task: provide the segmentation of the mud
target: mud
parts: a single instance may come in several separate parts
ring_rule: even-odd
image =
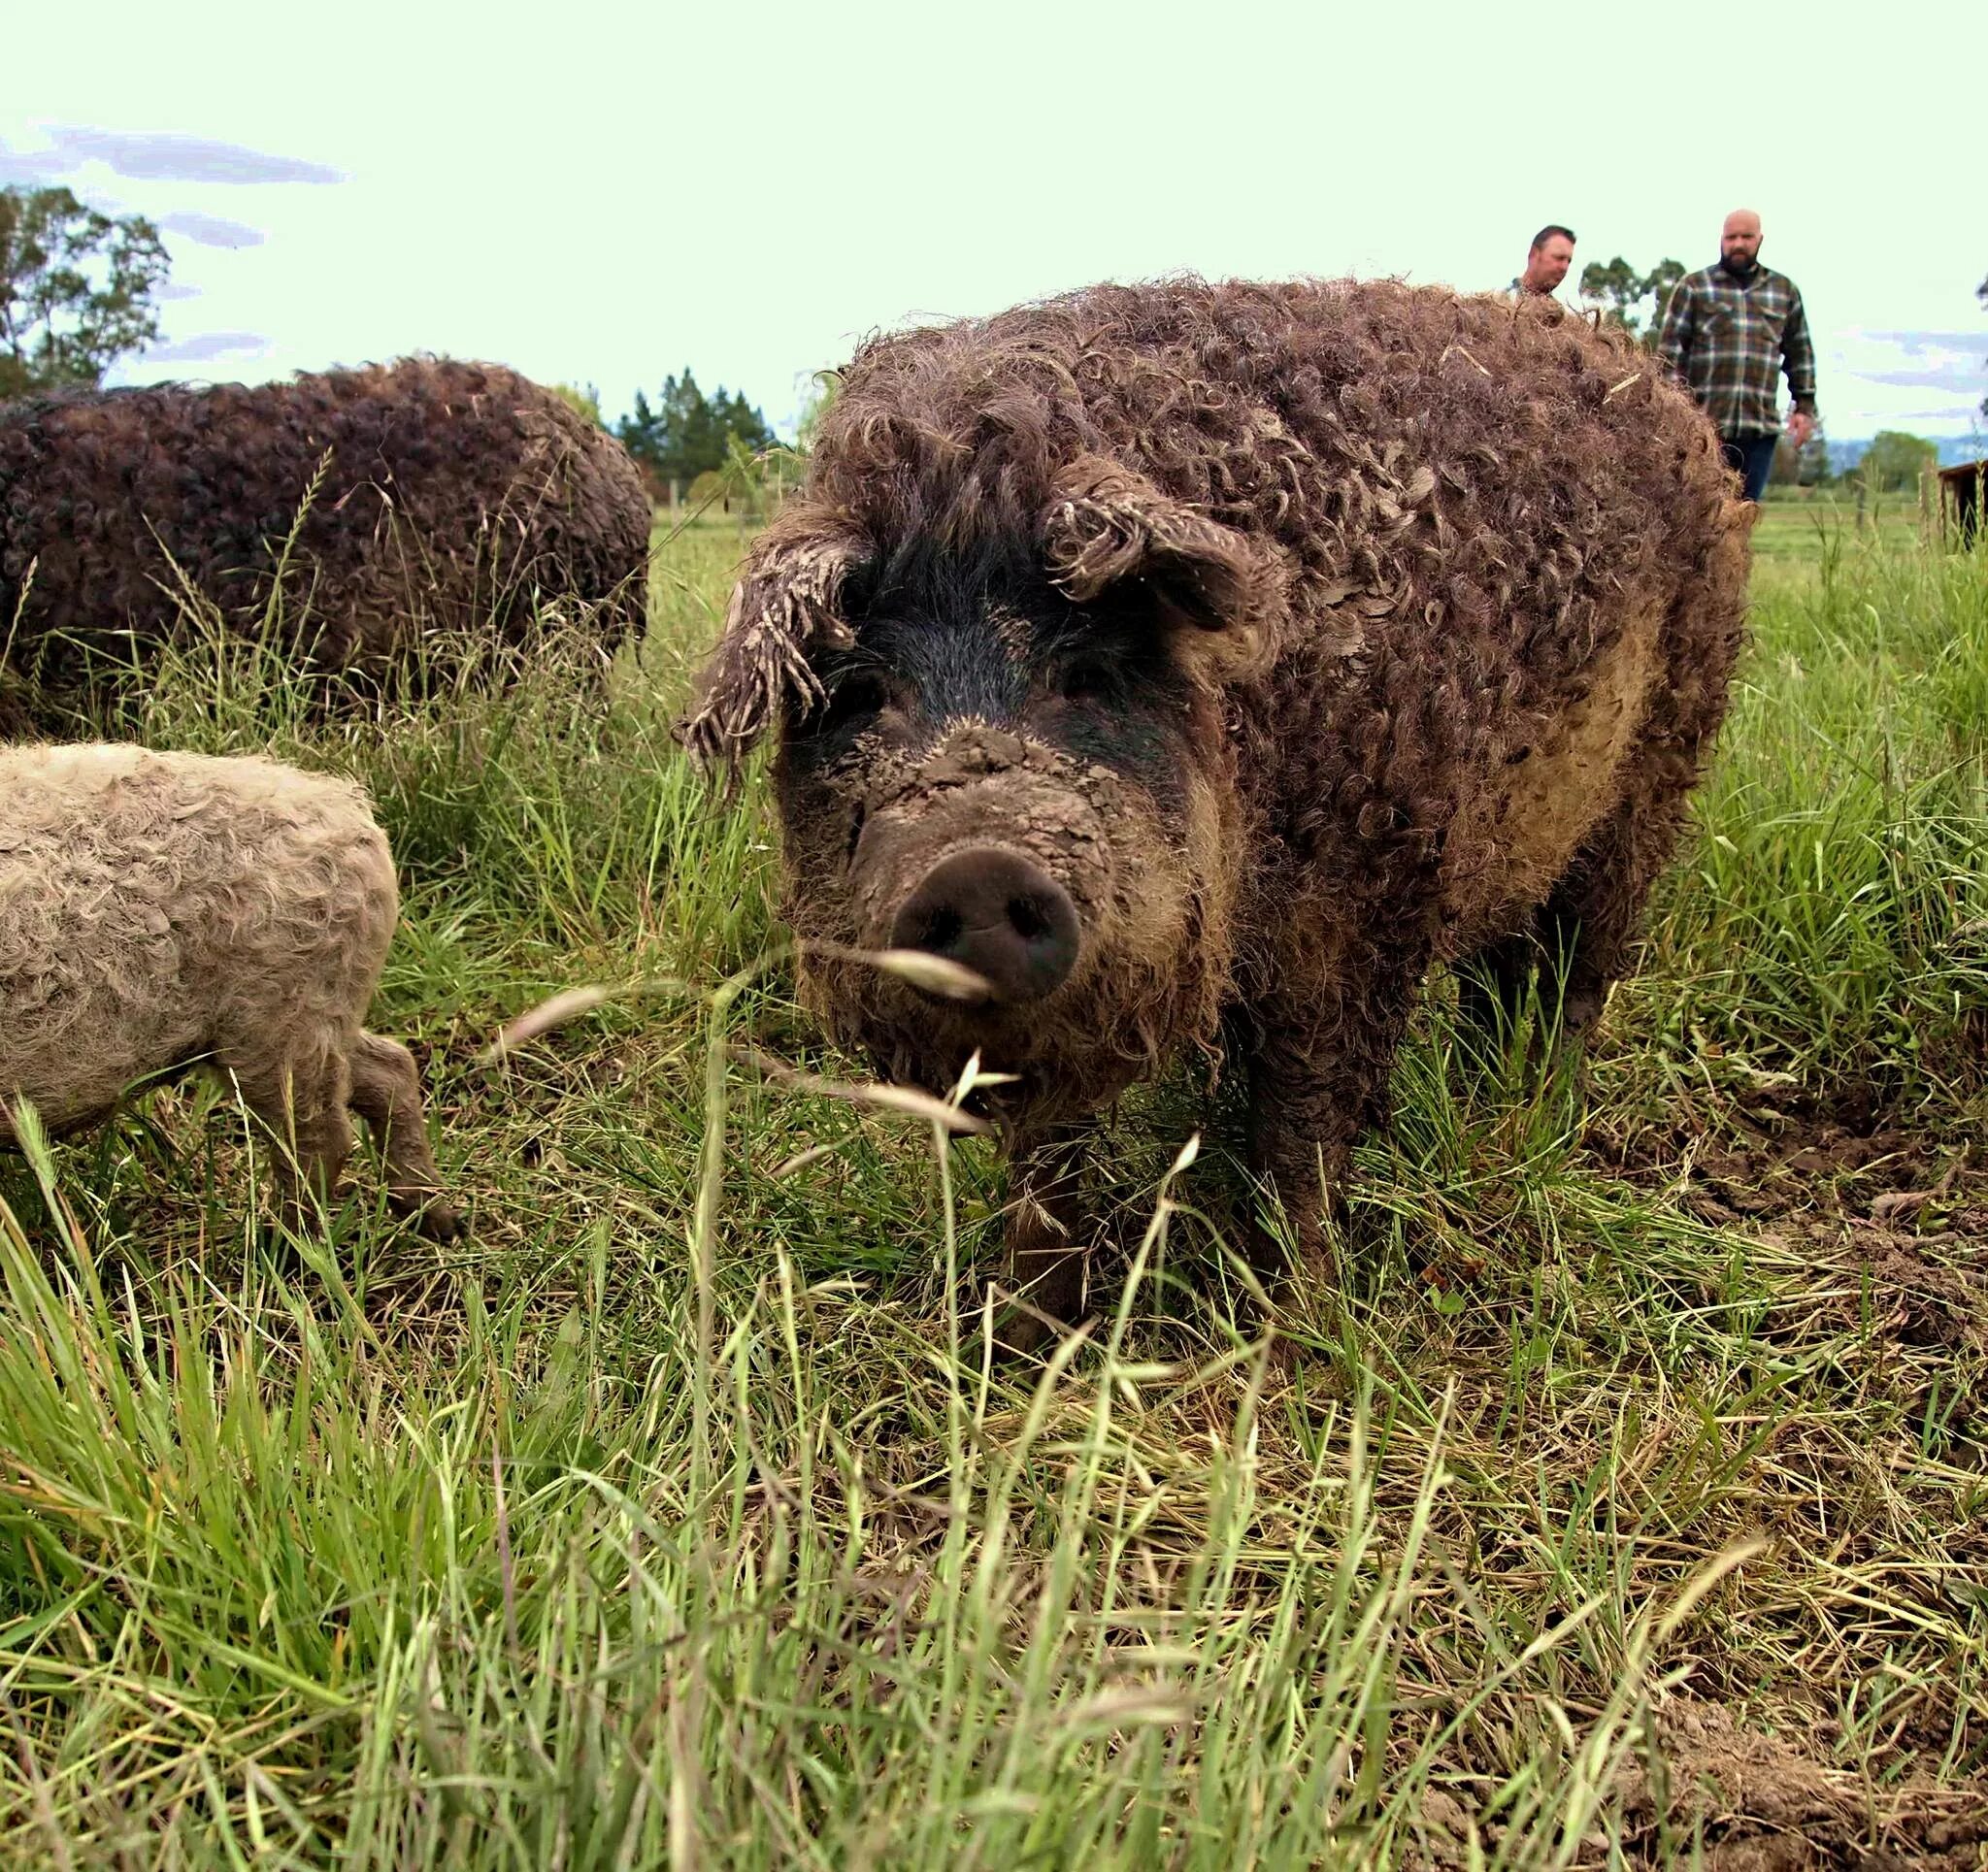
[[[1842,1290],[1835,1305],[1844,1329],[1867,1330],[1901,1347],[1988,1354],[1988,1155],[1952,1141],[1952,1127],[1910,1129],[1900,1116],[1874,1108],[1860,1092],[1833,1104],[1791,1088],[1742,1113],[1720,1111],[1709,1134],[1705,1112],[1678,1118],[1672,1127],[1628,1141],[1601,1132],[1587,1140],[1610,1168],[1646,1187],[1671,1191],[1684,1212],[1714,1227],[1760,1232],[1803,1244],[1822,1279]]]

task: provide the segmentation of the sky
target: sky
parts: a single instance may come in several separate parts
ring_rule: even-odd
[[[1988,213],[1975,181],[1988,5],[1923,0],[1881,25],[1867,6],[1569,6],[1135,4],[1011,0],[985,9],[855,0],[621,8],[575,0],[526,11],[349,0],[331,10],[102,0],[84,13],[42,6],[10,22],[0,83],[0,181],[61,181],[96,205],[155,219],[174,263],[160,342],[114,381],[261,379],[426,350],[506,363],[538,379],[596,385],[610,417],[687,364],[706,387],[743,388],[784,432],[812,381],[874,330],[977,313],[1109,278],[1391,276],[1478,289],[1506,286],[1542,222],[1574,227],[1577,260],[1709,263],[1729,208],[1762,213],[1765,260],[1795,279],[1810,312],[1827,434],[1850,440],[1888,426],[1941,437],[1970,434],[1988,389]]]

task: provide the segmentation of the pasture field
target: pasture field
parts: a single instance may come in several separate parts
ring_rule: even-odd
[[[1337,1282],[1289,1302],[1268,1346],[1224,1246],[1249,1195],[1223,1102],[1185,1078],[1124,1103],[1097,1165],[1147,1229],[1093,1333],[1045,1371],[991,1368],[975,1348],[998,1187],[981,1143],[937,1153],[926,1122],[777,1085],[736,1057],[743,1041],[845,1081],[790,1001],[762,795],[712,810],[669,740],[669,716],[720,613],[738,530],[698,526],[664,544],[646,649],[602,691],[582,650],[554,647],[519,681],[315,723],[251,662],[190,660],[98,728],[165,744],[263,750],[363,776],[397,845],[407,908],[376,1022],[422,1057],[445,1171],[475,1212],[471,1241],[437,1251],[389,1223],[363,1161],[327,1238],[277,1239],[244,1195],[261,1170],[223,1094],[160,1092],[102,1136],[0,1164],[0,1847],[17,1865],[459,1867],[1982,1864],[1988,1825],[1988,559],[1935,556],[1904,530],[1799,532],[1760,557],[1750,655],[1692,834],[1584,1071],[1461,1070],[1441,980],[1400,1065],[1397,1129],[1364,1146]],[[626,991],[492,1067],[479,1057],[508,1017],[581,983]]]
[[[1832,538],[1854,543],[1859,537],[1855,493],[1849,489],[1818,488],[1814,489],[1771,489],[1754,527],[1752,545],[1756,563],[1812,564]],[[1929,516],[1922,514],[1915,493],[1884,493],[1868,498],[1863,526],[1871,540],[1902,548],[1917,542]]]

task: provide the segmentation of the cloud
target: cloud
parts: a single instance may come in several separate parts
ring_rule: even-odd
[[[1846,342],[1864,343],[1896,348],[1908,357],[1955,351],[1979,352],[1988,348],[1988,325],[1971,330],[1951,331],[1850,330],[1843,335]]]
[[[161,301],[184,301],[200,297],[201,288],[180,282],[168,281],[155,288],[154,297]]]
[[[126,133],[81,126],[51,126],[49,150],[0,155],[0,164],[31,164],[34,181],[68,174],[91,161],[102,162],[117,175],[136,180],[232,184],[291,183],[327,184],[346,181],[345,173],[321,164],[264,152],[217,141],[177,134]]]
[[[17,151],[0,142],[0,186],[11,184],[40,185],[52,181],[65,172],[65,167],[53,161],[53,151]]]
[[[201,245],[228,248],[261,246],[266,238],[261,231],[239,222],[193,212],[181,212],[158,217],[157,224],[161,229],[181,234]]]
[[[1988,330],[1881,330],[1853,328],[1842,333],[1833,351],[1833,361],[1853,378],[1872,384],[1941,390],[1975,398],[1988,378]]]
[[[1947,443],[1978,437],[1977,405],[1973,403],[1949,404],[1939,406],[1902,408],[1887,407],[1880,411],[1864,412],[1859,418],[1858,437],[1867,437],[1878,431],[1912,424],[1930,425],[1925,432],[1929,439]],[[1936,436],[1931,425],[1959,425]],[[1978,451],[1988,455],[1988,443],[1982,443]]]
[[[258,356],[271,349],[271,341],[261,334],[239,331],[222,331],[203,334],[151,346],[143,355],[143,362],[202,362],[225,356]]]
[[[1978,363],[1971,366],[1887,371],[1857,371],[1850,374],[1863,380],[1902,387],[1922,387],[1971,394],[1980,390],[1988,381],[1988,368]]]

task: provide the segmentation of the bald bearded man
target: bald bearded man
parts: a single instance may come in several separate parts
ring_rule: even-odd
[[[1682,379],[1716,426],[1727,461],[1743,476],[1745,498],[1757,503],[1765,492],[1780,426],[1777,376],[1784,369],[1794,408],[1786,425],[1791,442],[1801,448],[1813,432],[1816,413],[1814,356],[1801,296],[1791,279],[1760,264],[1761,220],[1752,210],[1737,210],[1724,219],[1719,263],[1682,279],[1671,294],[1658,340],[1659,356]]]

